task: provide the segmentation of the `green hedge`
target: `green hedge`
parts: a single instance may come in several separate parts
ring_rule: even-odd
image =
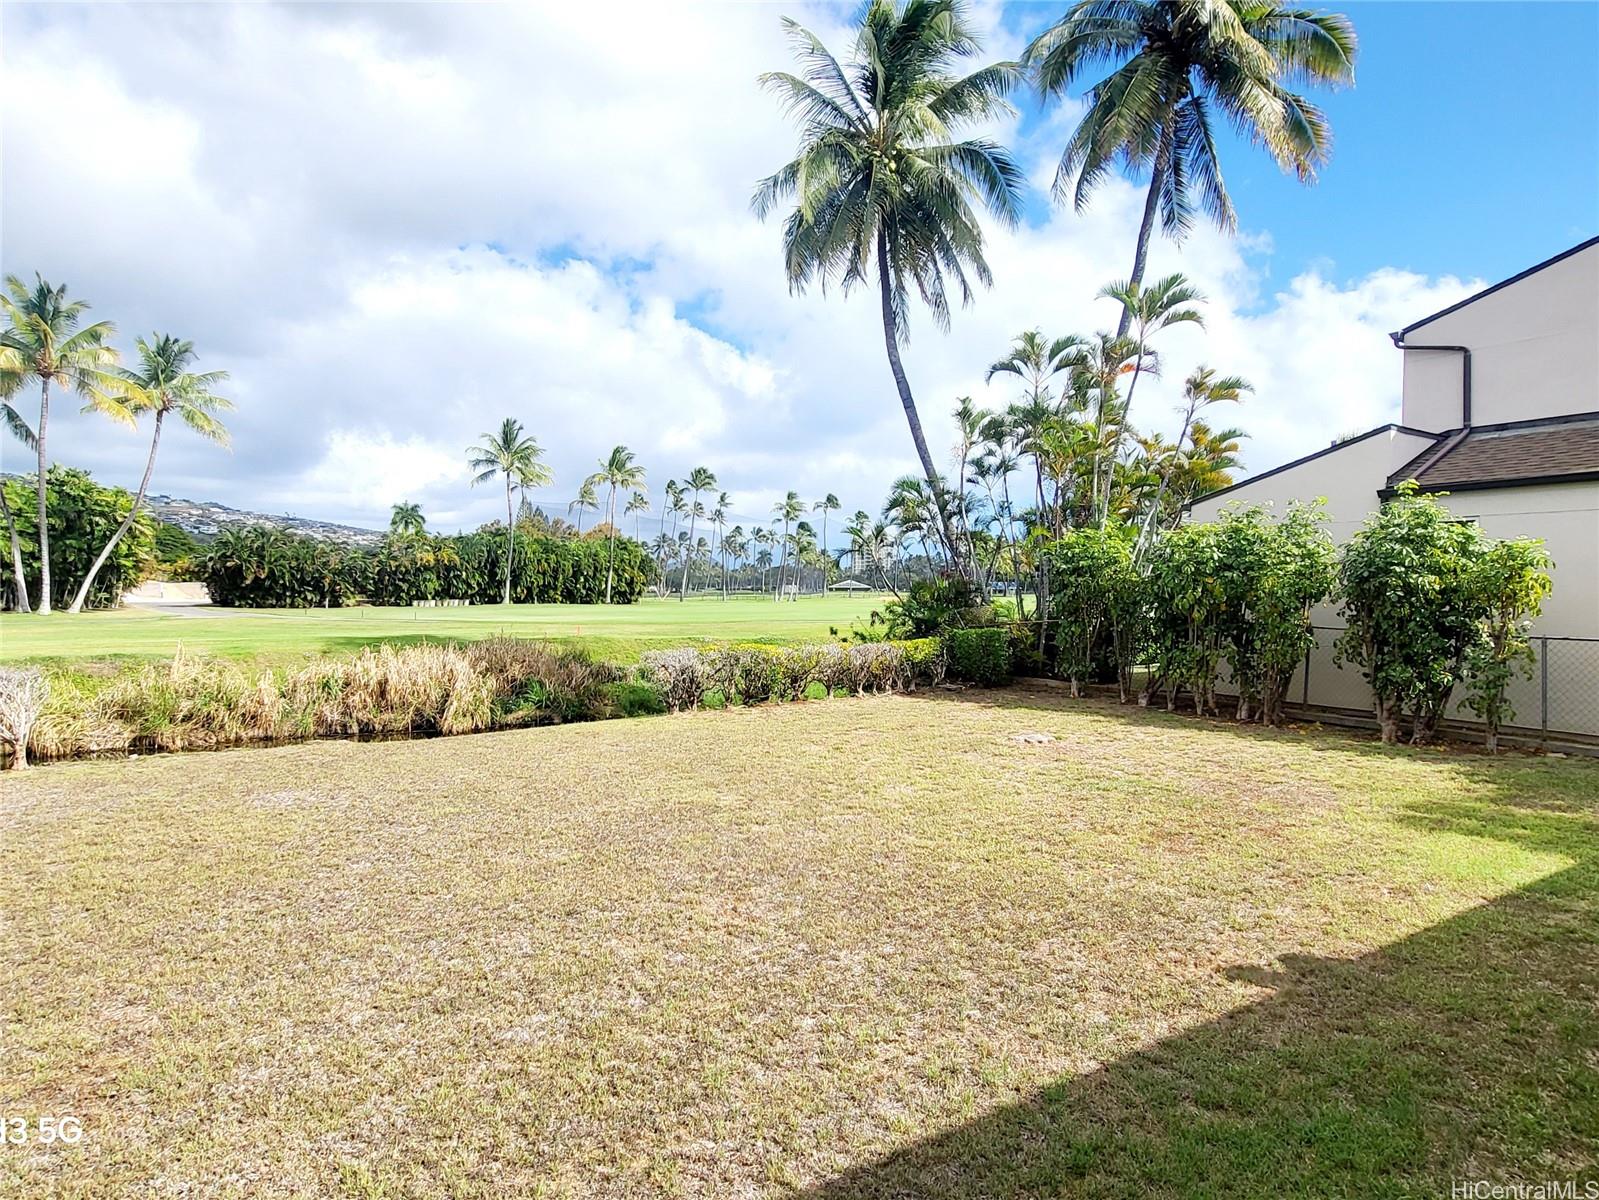
[[[1008,681],[1011,676],[1012,650],[1009,631],[1001,627],[953,629],[946,632],[943,639],[949,674],[953,678],[983,686],[994,686]]]
[[[380,605],[405,605],[427,600],[463,600],[475,604],[493,604],[501,601],[506,540],[503,528],[444,537],[415,534],[390,536],[372,550],[270,529],[257,528],[222,533],[200,562],[200,574],[216,603],[233,607],[339,607],[363,596]],[[605,596],[608,564],[614,566],[613,603],[630,603],[640,598],[651,579],[654,563],[642,545],[629,539],[570,539],[517,532],[512,569],[512,602],[601,603]]]

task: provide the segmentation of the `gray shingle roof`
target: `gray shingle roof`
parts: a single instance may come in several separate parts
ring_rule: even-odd
[[[1444,490],[1454,487],[1485,487],[1494,485],[1599,478],[1599,412],[1561,419],[1456,431],[1415,457],[1388,479],[1390,487],[1413,477],[1427,490]]]

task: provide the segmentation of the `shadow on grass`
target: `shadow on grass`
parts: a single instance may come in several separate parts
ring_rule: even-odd
[[[1505,763],[1458,755],[1446,767],[1463,779],[1463,799],[1415,804],[1398,819],[1409,828],[1485,839],[1562,857],[1568,865],[1530,885],[1354,960],[1290,956],[1275,971],[1241,964],[1225,974],[1271,991],[1256,1002],[1082,1075],[1068,1077],[1018,1102],[829,1180],[805,1193],[815,1200],[922,1197],[967,1200],[1055,1196],[1447,1196],[1452,1178],[1599,1180],[1599,771],[1580,764]],[[982,703],[1025,708],[1041,700],[995,692],[971,694]],[[1370,746],[1339,736],[1326,747],[1364,753]]]

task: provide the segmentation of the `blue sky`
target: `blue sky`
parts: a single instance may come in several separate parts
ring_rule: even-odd
[[[1268,269],[1282,278],[1320,261],[1338,278],[1352,278],[1388,265],[1424,273],[1503,278],[1599,232],[1599,3],[1443,3],[1418,0],[1406,3],[1368,2],[1335,6],[1353,20],[1361,43],[1356,87],[1315,93],[1335,132],[1334,157],[1315,186],[1307,188],[1277,171],[1270,157],[1230,135],[1223,168],[1244,229],[1269,229],[1274,249]],[[1006,23],[1029,37],[1053,20],[1054,5],[1008,5]]]
[[[601,22],[577,5],[8,3],[0,9],[1,269],[66,282],[123,332],[167,331],[196,341],[202,368],[232,372],[232,454],[178,431],[163,443],[155,491],[380,526],[391,503],[417,500],[440,529],[493,518],[495,498],[469,484],[462,448],[512,414],[541,440],[557,478],[540,501],[559,512],[610,446],[625,441],[650,471],[650,491],[702,464],[717,472],[740,522],[760,521],[789,488],[875,511],[891,479],[916,467],[869,294],[791,297],[782,281],[778,221],[758,222],[747,204],[754,183],[789,157],[795,133],[755,76],[792,63],[778,20],[793,14],[843,53],[852,5],[614,2]],[[1172,433],[1182,376],[1202,363],[1252,380],[1255,394],[1217,419],[1246,429],[1245,467],[1262,470],[1398,416],[1400,364],[1385,334],[1599,232],[1599,4],[1356,3],[1346,6],[1362,41],[1357,87],[1318,95],[1335,129],[1335,155],[1316,187],[1301,187],[1250,145],[1223,145],[1242,237],[1200,226],[1180,248],[1157,238],[1151,272],[1184,271],[1207,293],[1207,328],[1176,330],[1162,346],[1165,377],[1140,386],[1136,426]],[[994,284],[942,334],[918,311],[905,359],[935,454],[952,445],[955,398],[999,408],[1016,397],[983,371],[1022,329],[1091,333],[1115,320],[1098,287],[1128,272],[1142,187],[1112,180],[1085,215],[1053,208],[1039,191],[1024,229],[988,231]],[[112,481],[137,481],[143,436],[67,411],[51,422],[55,454]],[[1012,56],[1065,5],[973,3],[993,58]],[[1068,128],[1031,107],[997,134],[1014,145],[1032,179],[1046,180]],[[56,131],[95,128],[93,155]],[[52,121],[32,119],[38,94],[53,96]]]

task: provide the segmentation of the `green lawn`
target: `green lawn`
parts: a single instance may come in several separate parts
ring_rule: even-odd
[[[1030,687],[817,702],[411,742],[340,743],[57,765],[0,780],[0,1114],[81,1117],[81,1144],[0,1146],[0,1195],[278,1197],[1021,1197],[1448,1196],[1451,1179],[1593,1179],[1599,1135],[1599,764],[1582,760],[1387,750],[1365,737],[1248,728],[1064,699],[1057,689]]]
[[[634,605],[524,605],[453,608],[353,608],[326,610],[238,610],[199,608],[181,616],[134,609],[73,615],[0,615],[0,661],[82,660],[120,656],[169,656],[181,644],[186,651],[277,660],[313,653],[352,650],[378,642],[473,639],[500,633],[562,641],[583,640],[599,656],[629,663],[647,648],[710,640],[760,640],[790,642],[828,639],[830,626],[846,630],[852,621],[864,619],[885,600],[877,594],[806,596],[794,602],[775,603],[770,596],[698,597],[683,601],[650,597]]]

